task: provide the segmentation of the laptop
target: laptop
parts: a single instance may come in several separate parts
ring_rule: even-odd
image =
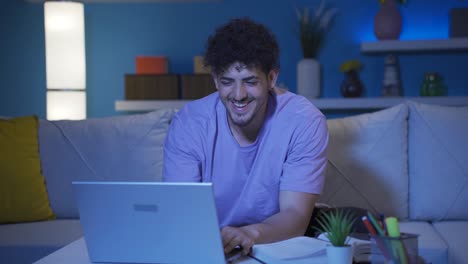
[[[80,216],[80,221],[87,246],[89,258],[93,262],[142,263],[226,263],[218,222],[211,183],[177,183],[155,182],[72,182],[75,193]],[[237,258],[230,255],[231,260]]]

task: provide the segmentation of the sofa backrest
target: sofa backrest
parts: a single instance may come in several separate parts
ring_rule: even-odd
[[[40,120],[39,131],[39,145],[42,171],[44,175],[52,209],[58,218],[77,218],[78,214],[71,183],[75,181],[161,181],[163,144],[174,110],[169,109],[142,114],[104,118],[89,119],[80,121],[54,121]]]
[[[410,102],[372,113],[327,120],[330,136],[328,152],[328,164],[325,187],[319,201],[334,206],[354,206],[395,216],[402,219],[438,221],[451,219],[468,220],[468,136],[468,107],[455,108],[420,104]],[[143,114],[76,121],[52,121],[40,120],[39,139],[41,163],[52,208],[58,218],[77,218],[78,214],[71,185],[71,181],[103,180],[136,181],[160,181],[162,177],[163,144],[174,110],[166,109]]]
[[[396,106],[377,112],[336,119],[329,119],[327,122],[330,135],[328,150],[328,164],[324,189],[319,201],[334,206],[346,206],[358,207],[370,210],[375,213],[381,212],[387,215],[392,215],[405,220],[408,216],[408,202],[407,129],[408,107],[404,103]]]
[[[410,196],[410,219],[415,220],[427,220],[431,221],[452,220],[468,220],[468,107],[452,107],[420,104],[411,102],[409,106],[410,110],[409,119],[409,168],[410,180],[409,184]]]

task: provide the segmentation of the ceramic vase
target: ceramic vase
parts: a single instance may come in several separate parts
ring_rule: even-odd
[[[327,246],[326,248],[328,264],[351,264],[353,259],[353,254],[352,247],[350,246],[339,247],[331,246]]]
[[[341,92],[344,98],[345,97],[360,97],[364,91],[364,87],[360,79],[357,71],[356,70],[352,70],[350,71],[345,73],[345,77],[342,82],[341,85]]]
[[[316,98],[320,97],[320,66],[319,62],[315,59],[309,58],[304,58],[299,61],[297,68],[297,94],[301,95],[307,98]]]
[[[397,0],[386,0],[381,6],[380,10],[377,13],[374,18],[374,33],[378,40],[392,40],[399,39],[402,29],[402,17],[400,12],[398,6]]]

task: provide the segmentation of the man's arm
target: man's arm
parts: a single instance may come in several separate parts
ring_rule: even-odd
[[[196,140],[197,130],[187,124],[186,117],[187,114],[182,110],[172,118],[171,124],[164,143],[163,172],[163,181],[170,182],[201,182],[201,174],[200,159],[196,149],[201,149],[199,141]],[[185,113],[185,117],[181,115]]]
[[[265,220],[261,223],[238,227],[233,227],[227,226],[222,229],[221,233],[225,252],[229,252],[240,244],[243,248],[243,253],[247,255],[254,244],[269,243],[294,237],[304,235],[312,213],[315,204],[319,195],[300,192],[286,191],[280,191],[279,200],[280,211]]]

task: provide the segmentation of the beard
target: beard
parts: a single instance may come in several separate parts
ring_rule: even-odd
[[[268,100],[259,100],[255,98],[249,98],[245,101],[249,103],[247,103],[245,111],[239,110],[235,107],[232,100],[223,100],[223,102],[227,111],[228,118],[231,124],[241,128],[244,128],[250,125],[255,126],[254,122],[263,122],[263,120],[258,120],[266,109],[267,104]]]
[[[242,114],[234,113],[230,110],[228,110],[228,116],[232,124],[233,124],[239,127],[245,127],[249,125],[252,121],[254,116],[254,114],[252,111]]]

